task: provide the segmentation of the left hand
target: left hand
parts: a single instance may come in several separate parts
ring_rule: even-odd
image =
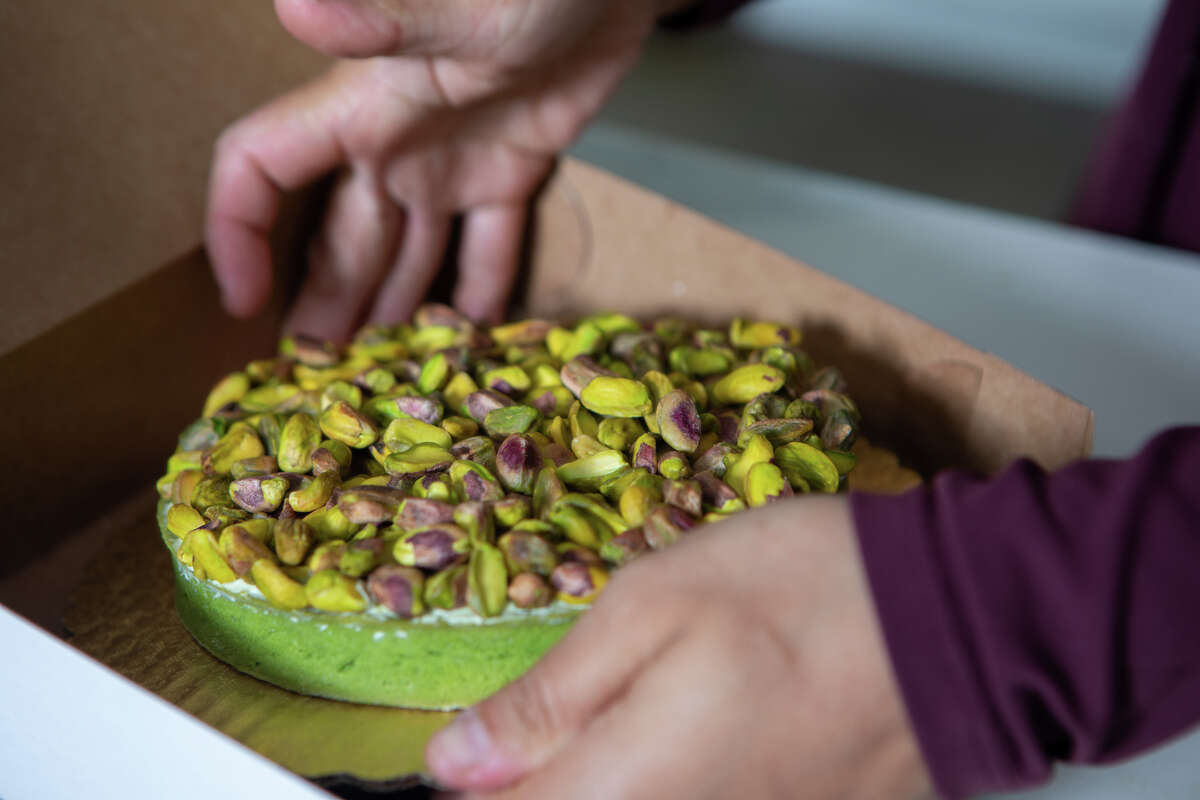
[[[931,786],[893,677],[844,498],[799,498],[743,514],[692,534],[666,552],[645,557],[617,571],[596,604],[530,672],[456,720],[432,740],[425,756],[435,777],[449,787],[498,798],[872,798],[907,798],[927,795]]]

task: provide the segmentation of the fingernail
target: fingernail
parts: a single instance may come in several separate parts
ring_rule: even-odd
[[[431,770],[440,777],[449,777],[470,772],[486,762],[492,755],[492,742],[486,727],[472,707],[464,711],[448,726],[436,734],[430,743],[427,758]]]

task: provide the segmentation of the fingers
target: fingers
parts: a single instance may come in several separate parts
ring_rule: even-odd
[[[370,323],[393,324],[407,319],[423,300],[442,264],[450,232],[450,218],[445,214],[420,208],[410,208],[407,214],[398,256],[394,265],[380,287],[370,313]]]
[[[344,341],[353,331],[369,305],[371,296],[395,258],[404,215],[382,189],[372,169],[357,168],[346,172],[339,178],[331,194],[322,231],[312,244],[309,259],[309,270],[284,329],[334,341]]]
[[[275,0],[276,13],[284,27],[299,40],[328,55],[356,58],[384,55],[428,55],[447,54],[471,38],[481,17],[494,16],[486,5],[473,0],[392,0],[365,2],[361,0]]]
[[[303,186],[343,161],[341,149],[333,132],[338,112],[336,97],[328,92],[327,78],[290,92],[230,127],[218,141],[210,181],[205,228],[206,244],[226,309],[235,316],[248,316],[259,310],[266,300],[271,284],[270,231],[276,219],[282,192]]]
[[[670,646],[685,615],[677,613],[676,604],[646,597],[629,582],[624,593],[611,584],[599,603],[577,622],[571,632],[529,672],[481,704],[465,712],[433,738],[426,750],[426,761],[435,778],[452,788],[486,790],[505,786],[547,762],[632,680],[659,652]],[[631,627],[628,620],[636,618],[639,624]],[[615,585],[629,576],[617,576]]]
[[[720,671],[721,661],[686,636],[673,641],[640,672],[627,691],[600,710],[576,738],[549,761],[507,790],[486,796],[491,800],[546,800],[565,797],[588,799],[619,798],[700,797],[700,786],[689,784],[689,778],[710,786],[718,782],[725,760],[740,761],[743,754],[733,750],[713,753],[707,742],[713,729],[729,725],[717,712],[730,690],[731,670]],[[682,686],[704,687],[703,694],[690,693]],[[744,731],[732,738],[747,738]]]
[[[525,205],[492,205],[473,210],[466,216],[459,258],[459,275],[453,298],[454,305],[472,320],[499,323],[503,318],[505,309],[516,278],[526,217]]]

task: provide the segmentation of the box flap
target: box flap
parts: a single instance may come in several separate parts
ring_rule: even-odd
[[[186,0],[166,3],[131,0],[120,3],[9,3],[0,8],[0,97],[5,110],[0,123],[0,150],[5,156],[5,176],[0,194],[0,263],[8,301],[0,318],[0,352],[6,352],[191,249],[200,239],[208,164],[215,135],[238,115],[317,71],[328,61],[293,41],[276,22],[270,2],[225,4]]]
[[[990,354],[978,351],[913,316],[655,194],[582,163],[568,160],[550,185],[536,220],[532,262],[525,296],[527,313],[553,316],[613,307],[644,316],[672,313],[720,322],[738,314],[801,324],[806,336],[804,346],[819,362],[840,367],[863,411],[869,433],[896,447],[926,472],[952,465],[992,472],[1019,456],[1029,456],[1048,468],[1057,468],[1091,451],[1092,412]]]

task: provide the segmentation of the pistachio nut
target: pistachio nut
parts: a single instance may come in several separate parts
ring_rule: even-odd
[[[251,513],[268,513],[278,509],[290,487],[290,483],[287,478],[276,476],[252,476],[232,481],[229,486],[230,497],[238,506]]]
[[[582,391],[591,380],[600,376],[615,377],[615,373],[601,365],[588,355],[581,355],[564,363],[559,372],[560,383],[576,398],[580,397]]]
[[[315,475],[325,472],[334,472],[343,476],[348,472],[351,462],[352,453],[349,447],[343,442],[328,439],[322,441],[319,447],[312,453],[312,470]]]
[[[256,430],[244,422],[239,421],[232,424],[224,435],[210,448],[204,451],[200,461],[204,471],[209,474],[225,475],[229,473],[234,463],[239,460],[265,455],[265,449]]]
[[[631,465],[636,468],[648,469],[651,473],[656,471],[658,459],[657,448],[657,439],[653,433],[646,433],[638,437],[631,447]]]
[[[202,417],[188,426],[178,437],[178,451],[200,451],[212,446],[217,442],[227,429],[225,420],[208,417]]]
[[[331,569],[337,569],[347,548],[346,542],[338,540],[331,540],[318,545],[312,551],[307,560],[307,566],[313,573]]]
[[[624,455],[617,450],[604,450],[597,453],[581,458],[558,467],[557,474],[564,484],[573,488],[588,490],[596,489],[606,480],[630,468]]]
[[[401,508],[401,504],[407,505],[413,498],[408,498],[403,490],[382,486],[360,486],[339,492],[336,501],[338,510],[353,524],[379,524],[391,521]]]
[[[767,364],[750,364],[734,370],[720,379],[713,385],[711,393],[713,401],[719,405],[728,405],[749,402],[759,395],[773,393],[784,386],[786,378],[782,370]]]
[[[657,470],[663,477],[674,480],[686,478],[691,474],[691,467],[685,455],[672,449],[661,454],[657,465]]]
[[[790,442],[798,441],[811,432],[813,425],[812,420],[801,418],[795,419],[782,418],[778,419],[766,419],[752,423],[742,428],[738,441],[738,447],[745,447],[750,437],[755,434],[762,434],[777,448]]]
[[[735,462],[727,468],[724,479],[740,496],[745,497],[745,479],[753,464],[772,460],[774,451],[768,439],[760,434],[754,434],[749,437],[745,448]]]
[[[398,418],[390,421],[381,438],[385,446],[392,450],[401,451],[416,444],[429,444],[446,449],[450,448],[453,443],[451,435],[440,426],[432,424],[413,418]]]
[[[185,538],[183,546],[191,555],[194,566],[202,570],[207,578],[222,583],[228,583],[236,579],[237,575],[226,561],[219,548],[217,540],[213,532],[204,528],[199,528],[188,533]]]
[[[556,549],[560,563],[577,563],[589,566],[598,565],[603,565],[603,560],[596,550],[570,541],[566,541],[556,545]]]
[[[705,508],[710,508],[720,512],[728,512],[733,510],[742,502],[734,489],[711,471],[702,471],[695,474],[693,479],[701,486],[702,503]]]
[[[492,507],[494,518],[497,524],[503,528],[510,528],[522,520],[529,518],[532,512],[532,505],[529,497],[522,495],[512,495],[494,503]]]
[[[454,462],[454,456],[448,449],[432,444],[417,444],[402,452],[392,453],[385,458],[384,466],[389,474],[405,478],[417,478],[432,472],[439,472],[448,468]]]
[[[554,592],[542,576],[529,572],[523,572],[514,575],[508,586],[507,593],[508,598],[516,607],[524,609],[536,608],[546,606],[553,600]]]
[[[195,485],[191,494],[190,501],[193,507],[202,511],[209,507],[232,506],[232,501],[229,495],[229,488],[230,482],[229,478],[220,475],[216,475],[200,479]]]
[[[568,410],[567,417],[572,438],[583,435],[595,438],[599,432],[598,421],[579,402],[575,402]]]
[[[460,564],[435,573],[425,580],[423,596],[427,606],[449,610],[466,606],[468,595],[468,565]]]
[[[419,569],[393,564],[382,566],[372,571],[367,579],[366,587],[368,593],[375,602],[385,607],[398,617],[408,620],[425,612],[424,595],[427,583],[424,575]]]
[[[606,448],[622,451],[628,450],[632,445],[645,431],[641,423],[633,418],[610,417],[599,421],[597,439]]]
[[[265,544],[240,525],[230,525],[221,532],[218,542],[219,549],[230,567],[238,577],[246,576],[255,562],[261,559],[274,561],[274,555]]]
[[[465,460],[479,464],[494,472],[496,457],[496,445],[488,436],[472,436],[455,443],[450,449],[451,454],[458,460]]]
[[[659,432],[665,442],[672,448],[687,453],[694,452],[698,446],[701,433],[701,422],[694,400],[685,390],[673,389],[663,395],[658,402],[656,416]]]
[[[463,459],[458,459],[451,465],[448,473],[451,480],[461,497],[468,500],[489,501],[500,500],[504,495],[503,488],[490,470],[481,464]]]
[[[533,407],[526,405],[512,405],[491,410],[484,416],[483,427],[488,435],[494,438],[502,438],[509,435],[526,433],[540,417],[539,412]]]
[[[616,565],[621,566],[650,551],[650,547],[646,540],[642,527],[640,525],[622,532],[603,544],[599,551],[602,558]]]
[[[471,376],[465,372],[459,372],[452,376],[443,388],[442,395],[446,406],[460,415],[471,416],[467,407],[466,400],[472,393],[479,391],[479,387]]]
[[[570,453],[576,458],[584,458],[609,449],[596,438],[583,433],[572,438],[570,445]]]
[[[647,486],[634,484],[628,487],[620,496],[618,504],[621,516],[629,526],[641,526],[649,509],[661,501],[661,497],[657,496],[655,492]]]
[[[166,517],[166,526],[171,533],[182,539],[191,531],[203,526],[206,520],[199,512],[189,505],[181,503],[176,503],[169,508]]]
[[[345,402],[356,410],[362,410],[363,398],[362,389],[358,386],[343,380],[335,380],[325,385],[321,391],[320,400],[320,409],[323,411],[338,402]]]
[[[478,542],[471,553],[468,568],[468,605],[479,615],[485,617],[495,616],[501,613],[507,603],[507,574],[503,554],[494,546]]]
[[[838,471],[839,475],[846,476],[853,470],[857,463],[857,456],[852,452],[842,450],[830,449],[824,451],[824,455],[830,459],[834,464]]]
[[[490,331],[492,338],[500,346],[540,344],[545,341],[548,331],[553,327],[553,323],[540,319],[526,319],[520,321],[493,327]]]
[[[233,403],[237,403],[250,390],[251,382],[249,376],[243,372],[234,372],[223,377],[210,391],[203,406],[202,417],[212,417],[222,408]]]
[[[607,416],[622,417],[640,417],[650,413],[653,407],[649,391],[642,382],[629,378],[602,376],[594,377],[583,389],[579,396],[581,404],[590,411]]]
[[[483,425],[489,412],[512,405],[514,401],[507,396],[495,391],[486,389],[472,392],[465,397],[464,408],[467,415],[478,424]]]
[[[241,398],[238,403],[239,407],[244,411],[250,414],[272,412],[286,413],[294,410],[304,401],[303,390],[295,384],[283,383],[267,384],[248,390]]]
[[[247,458],[234,462],[231,466],[230,475],[234,480],[254,476],[269,476],[280,471],[275,457],[267,455]]]
[[[399,499],[398,510],[393,514],[395,523],[398,527],[407,530],[411,530],[453,521],[455,507],[446,502],[427,498],[403,497],[403,492],[392,490],[397,492]]]
[[[577,493],[567,493],[557,501],[551,509],[551,520],[556,511],[563,508],[573,508],[582,512],[601,526],[599,531],[601,538],[605,539],[626,529],[628,525],[620,514],[601,500],[596,499],[595,495],[588,495]]]
[[[374,367],[362,372],[355,380],[356,384],[375,395],[387,394],[396,384],[396,376],[389,370],[379,367]]]
[[[777,465],[769,462],[764,462],[753,465],[746,476],[746,502],[752,507],[761,506],[792,494],[792,488]]]
[[[599,547],[603,540],[599,529],[601,525],[587,514],[581,510],[567,506],[552,509],[549,515],[549,522],[555,526],[569,540],[585,547],[595,549]]]
[[[810,487],[815,491],[832,493],[838,490],[841,473],[827,454],[819,449],[803,442],[792,442],[777,449],[773,457],[793,488]]]
[[[510,573],[531,572],[545,576],[549,576],[558,562],[557,552],[546,538],[536,533],[523,531],[511,531],[498,538],[496,546],[504,556],[507,568]]]
[[[307,523],[300,519],[282,519],[275,522],[272,542],[276,555],[280,562],[286,565],[293,566],[303,563],[315,541],[314,535]]]
[[[349,521],[338,508],[336,506],[329,508],[320,508],[310,513],[303,518],[318,541],[324,541],[332,539],[348,539],[358,531],[360,526]]]
[[[780,345],[794,347],[801,343],[801,333],[797,328],[764,321],[750,321],[736,317],[730,324],[729,341],[736,347],[748,349],[763,348]]]
[[[528,494],[532,492],[534,481],[543,464],[543,459],[532,439],[526,434],[513,434],[504,439],[496,452],[496,471],[502,485],[510,491]]]
[[[335,569],[327,569],[314,573],[305,586],[305,592],[309,605],[320,610],[335,612],[360,612],[366,609],[367,602],[356,580],[340,573]]]
[[[551,581],[558,593],[558,600],[573,604],[588,604],[594,601],[606,585],[608,578],[608,570],[601,566],[592,566],[576,563],[562,563],[552,572]]]
[[[575,400],[575,396],[563,386],[545,386],[532,388],[525,398],[525,403],[536,409],[542,417],[551,418],[558,416],[565,415]]]
[[[267,600],[275,607],[287,610],[298,610],[308,606],[308,599],[303,585],[289,577],[278,565],[268,559],[260,559],[252,564],[250,570],[251,579]]]
[[[703,492],[700,482],[694,479],[689,480],[665,480],[662,487],[662,499],[667,504],[683,510],[696,517],[702,514]]]
[[[820,439],[822,446],[828,450],[847,450],[852,447],[857,437],[857,421],[849,410],[840,409],[830,415],[826,416],[821,426]]]
[[[529,390],[532,384],[529,374],[519,365],[512,364],[487,370],[482,376],[481,382],[484,387],[509,396],[515,396]]]
[[[323,472],[310,479],[306,477],[301,479],[299,486],[287,495],[287,503],[295,511],[302,513],[314,511],[326,505],[330,500],[334,491],[340,487],[340,477],[334,472]]]
[[[685,533],[690,530],[697,524],[698,520],[687,512],[679,508],[664,504],[651,509],[647,514],[641,527],[646,541],[652,549],[660,550],[674,543]]]
[[[359,578],[371,571],[383,561],[387,555],[388,543],[381,537],[356,538],[348,543],[339,560],[337,568],[339,572],[350,577]]]
[[[398,564],[433,570],[439,570],[467,560],[467,555],[471,548],[470,537],[466,531],[454,524],[442,523],[406,533],[396,540],[393,549],[393,556]]]
[[[456,416],[450,416],[442,420],[440,424],[443,429],[451,436],[452,440],[457,441],[476,435],[479,429],[479,425],[469,418]]]
[[[692,376],[704,377],[724,373],[729,370],[732,360],[728,354],[720,350],[695,348],[690,346],[679,346],[672,349],[668,356],[668,363],[672,370]]]

